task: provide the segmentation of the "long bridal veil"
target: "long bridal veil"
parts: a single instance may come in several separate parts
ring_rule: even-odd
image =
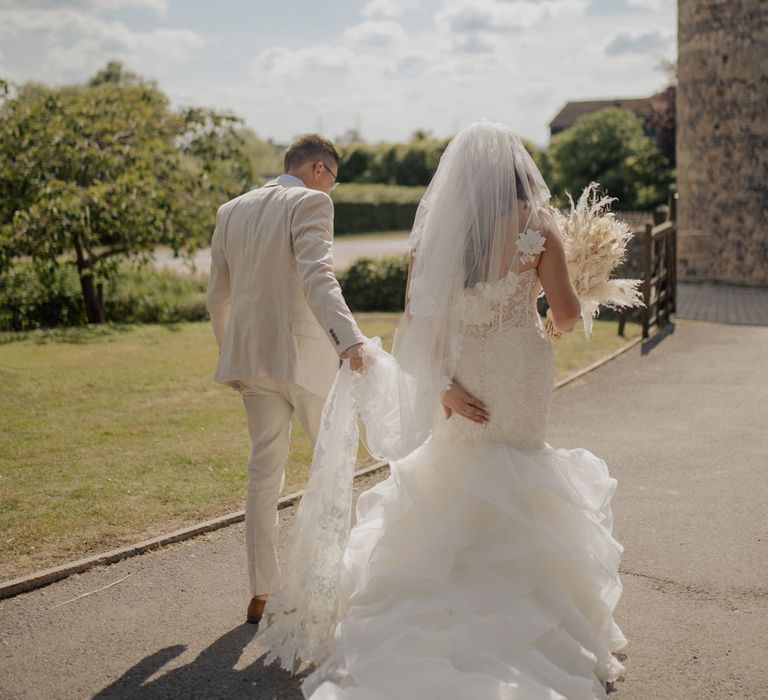
[[[321,661],[331,652],[336,624],[344,612],[344,553],[351,525],[352,481],[359,439],[359,420],[365,425],[367,447],[375,458],[385,461],[399,460],[428,440],[435,417],[440,414],[440,397],[451,382],[461,350],[458,314],[462,290],[495,282],[516,271],[519,263],[518,237],[530,229],[538,232],[544,227],[549,193],[539,171],[520,140],[506,125],[480,120],[461,131],[450,141],[418,209],[411,240],[413,254],[408,297],[391,356],[376,342],[366,343],[363,372],[353,373],[345,362],[340,370],[324,408],[307,487],[296,514],[278,589],[269,595],[257,639],[270,649],[266,662],[279,660],[284,668],[294,672],[304,665]]]
[[[401,411],[399,431],[405,454],[428,438],[441,395],[452,379],[460,350],[457,313],[463,289],[496,282],[518,266],[518,233],[527,229],[541,230],[549,197],[549,191],[538,169],[519,138],[505,125],[481,120],[460,131],[448,146],[420,205],[411,240],[414,252],[405,312],[396,334],[393,353],[407,379],[398,389],[399,400],[407,409]]]

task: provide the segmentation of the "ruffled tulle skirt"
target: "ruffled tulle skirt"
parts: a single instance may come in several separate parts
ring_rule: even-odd
[[[588,451],[550,448],[524,452],[504,443],[443,442],[433,439],[404,459],[392,464],[390,476],[359,496],[357,515],[346,552],[342,602],[345,611],[337,628],[333,654],[304,680],[303,693],[314,700],[337,698],[366,700],[449,699],[581,700],[606,697],[604,682],[617,679],[624,666],[610,653],[624,647],[627,641],[612,616],[622,590],[618,569],[623,548],[612,535],[611,501],[616,485],[604,462]]]

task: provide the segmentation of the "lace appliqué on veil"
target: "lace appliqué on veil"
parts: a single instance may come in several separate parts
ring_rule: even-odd
[[[284,571],[279,587],[269,595],[256,639],[270,649],[264,663],[279,661],[283,669],[296,673],[304,665],[324,661],[333,647],[335,629],[346,603],[341,594],[344,565],[343,561],[352,519],[352,486],[359,439],[359,419],[366,425],[366,444],[372,454],[383,461],[399,460],[427,438],[412,432],[412,426],[401,418],[401,391],[415,391],[418,387],[406,387],[410,379],[399,367],[395,359],[382,349],[380,338],[371,338],[364,346],[364,369],[354,373],[346,362],[340,369],[323,409],[320,429],[312,460],[308,483],[297,510],[288,542]]]
[[[425,224],[429,204],[426,196],[421,199],[421,200],[417,208],[412,229],[408,239],[409,249],[415,253],[420,243]]]
[[[422,277],[416,276],[411,282],[409,304],[409,310],[411,314],[418,316],[429,316],[435,312],[435,305],[433,296],[424,288],[424,281]]]
[[[306,663],[323,659],[330,652],[333,642],[333,633],[339,614],[339,577],[343,567],[342,560],[351,522],[352,474],[355,465],[359,434],[353,389],[354,379],[347,368],[339,373],[323,411],[321,433],[314,452],[308,485],[298,508],[287,554],[286,569],[291,575],[284,577],[279,589],[270,594],[258,632],[260,643],[270,648],[265,664],[279,661],[283,668],[294,673]]]

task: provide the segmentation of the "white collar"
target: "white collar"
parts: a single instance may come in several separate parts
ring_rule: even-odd
[[[288,187],[306,187],[305,183],[299,178],[295,176],[288,174],[282,174],[276,179],[277,183],[283,186]]]

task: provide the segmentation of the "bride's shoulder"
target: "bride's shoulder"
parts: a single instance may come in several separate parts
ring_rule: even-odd
[[[562,248],[560,232],[554,216],[548,209],[542,209],[537,213],[536,221],[529,224],[526,229],[519,233],[516,242],[520,265],[519,271],[524,271],[528,269],[537,267],[543,253],[550,248]]]
[[[519,233],[516,243],[519,258],[520,262],[524,265],[534,262],[546,248],[547,239],[544,231],[538,227],[529,227]]]
[[[544,209],[541,213],[539,221],[539,227],[540,233],[544,240],[544,251],[550,246],[555,247],[562,247],[562,235],[554,214],[548,209]]]

